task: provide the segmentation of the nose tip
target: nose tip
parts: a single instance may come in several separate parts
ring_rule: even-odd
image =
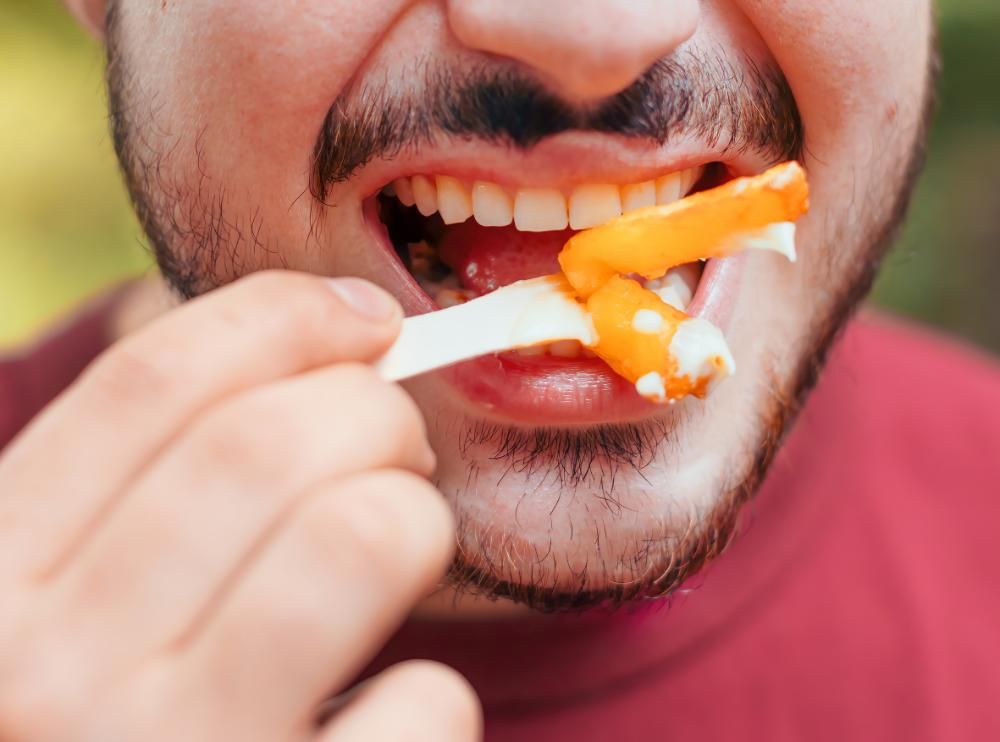
[[[448,0],[449,23],[455,36],[468,47],[518,60],[536,70],[563,97],[580,100],[600,98],[619,92],[633,82],[656,60],[668,54],[693,35],[698,23],[699,0],[475,0]]]

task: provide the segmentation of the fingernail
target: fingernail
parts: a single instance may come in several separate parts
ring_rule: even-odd
[[[368,319],[378,321],[387,321],[399,312],[398,303],[388,293],[369,282],[362,279],[350,277],[329,279],[329,284],[336,294],[349,306],[359,314]]]

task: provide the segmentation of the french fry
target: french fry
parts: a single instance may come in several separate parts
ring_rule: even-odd
[[[648,207],[630,212],[604,225],[577,233],[567,242],[559,256],[561,270],[581,299],[586,299],[615,275],[635,274],[650,279],[662,276],[672,267],[701,259],[724,257],[741,248],[731,237],[738,234],[754,232],[777,223],[793,222],[808,209],[808,188],[804,171],[797,162],[789,162],[774,167],[759,176],[737,179],[716,188],[693,195],[669,205]]]
[[[657,402],[672,402],[690,395],[703,398],[716,382],[735,372],[735,363],[721,331],[706,320],[691,317],[669,305],[628,275],[652,279],[662,276],[672,267],[702,259],[724,257],[746,248],[774,249],[794,261],[794,221],[808,209],[808,189],[803,168],[793,161],[773,168],[759,176],[739,179],[666,206],[655,206],[631,212],[605,225],[577,233],[566,243],[558,258],[566,280],[591,317],[597,340],[589,347],[617,373],[635,384],[638,394]]]

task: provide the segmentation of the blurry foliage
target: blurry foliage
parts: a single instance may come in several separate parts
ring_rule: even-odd
[[[101,50],[71,23],[54,0],[0,0],[0,345],[22,340],[82,297],[125,276],[149,269],[150,262],[116,170],[104,112]],[[1000,286],[1000,72],[995,50],[1000,40],[1000,4],[995,0],[948,0],[941,3],[941,43],[945,64],[941,93],[941,110],[933,138],[929,165],[900,242],[888,260],[874,295],[879,303],[950,330],[1000,351],[1000,314],[992,295]]]
[[[51,320],[73,302],[122,277],[147,268],[150,260],[138,241],[139,232],[118,175],[107,128],[102,85],[102,57],[100,48],[76,28],[55,0],[0,0],[0,345],[17,341]]]
[[[901,238],[887,260],[874,294],[876,301],[895,310],[953,331],[995,350],[1000,350],[1000,306],[995,298],[1000,286],[1000,96],[1000,59],[996,51],[1000,36],[1000,4],[993,0],[957,0],[942,4],[940,43],[944,67],[939,93],[939,113],[931,139],[930,158]]]

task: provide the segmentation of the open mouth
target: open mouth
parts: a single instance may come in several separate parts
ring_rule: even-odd
[[[429,311],[474,299],[513,282],[559,272],[558,253],[574,232],[603,224],[626,212],[656,204],[667,204],[728,181],[731,176],[722,163],[711,163],[637,183],[619,184],[579,184],[567,189],[529,187],[511,188],[484,181],[465,181],[448,175],[418,174],[397,178],[369,200],[365,213],[377,217],[384,229],[381,234],[405,268]],[[445,370],[445,375],[471,403],[511,420],[557,424],[588,423],[649,415],[655,408],[604,363],[576,341],[567,340],[481,358]],[[725,272],[723,263],[738,262],[738,258],[683,264],[657,279],[641,282],[667,303],[693,315],[704,311],[709,303],[708,291]]]

